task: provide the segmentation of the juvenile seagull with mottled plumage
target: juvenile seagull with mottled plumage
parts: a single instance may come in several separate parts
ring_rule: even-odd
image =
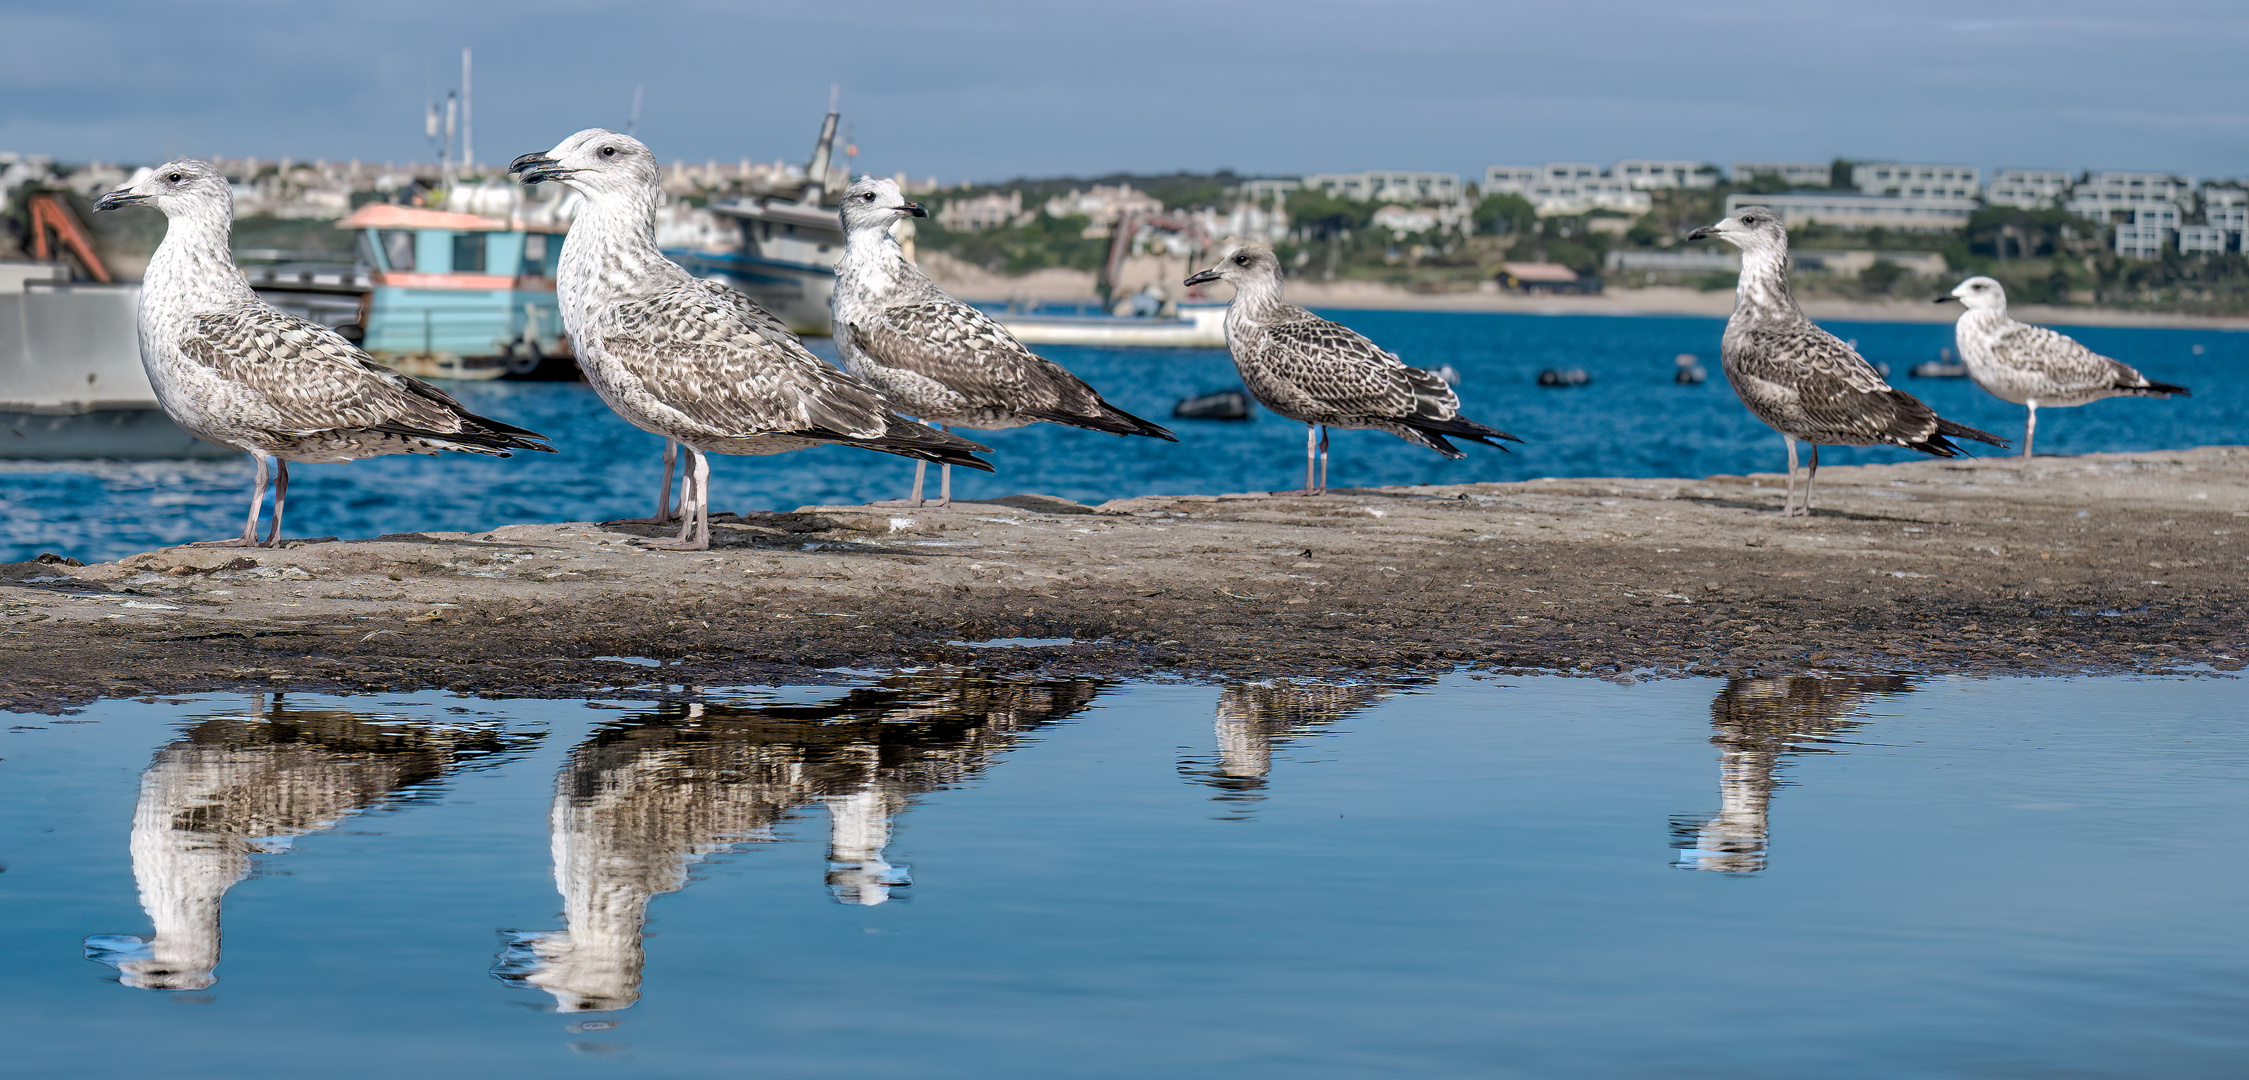
[[[2113,396],[2153,397],[2190,396],[2188,388],[2150,380],[2129,365],[2096,353],[2056,331],[2015,321],[2007,315],[2004,289],[1998,281],[1984,275],[1969,278],[1936,302],[1960,301],[1966,309],[1956,323],[1956,345],[1972,379],[1989,394],[2028,408],[2022,457],[2031,457],[2037,410],[2041,405],[2066,408]]]
[[[1808,516],[1821,445],[1897,445],[1948,459],[1963,452],[1949,438],[1965,438],[2005,447],[2000,437],[1942,418],[1923,402],[1893,387],[1851,347],[1812,323],[1794,301],[1787,278],[1788,237],[1785,225],[1771,209],[1753,205],[1689,234],[1689,240],[1717,237],[1742,250],[1736,304],[1722,336],[1722,364],[1733,390],[1755,416],[1785,436],[1789,469],[1782,516],[1793,515],[1798,439],[1812,445],[1802,514]]]
[[[248,521],[241,537],[204,542],[202,546],[255,546],[270,462],[275,469],[273,519],[264,546],[281,544],[289,462],[332,463],[388,454],[451,451],[506,457],[515,449],[554,452],[536,432],[472,414],[455,400],[428,384],[383,367],[329,327],[277,310],[257,297],[231,259],[233,197],[228,180],[205,162],[182,159],[158,167],[100,198],[94,209],[100,212],[137,204],[150,204],[168,217],[166,235],[146,268],[137,321],[143,361],[159,403],[179,426],[201,439],[250,452],[256,464]]]
[[[1236,289],[1225,320],[1228,348],[1246,387],[1256,399],[1277,414],[1308,424],[1305,495],[1326,493],[1327,428],[1382,430],[1457,460],[1465,455],[1448,440],[1457,438],[1506,449],[1498,440],[1521,442],[1519,438],[1460,416],[1457,395],[1441,376],[1408,365],[1354,331],[1282,301],[1282,276],[1278,258],[1264,245],[1246,244],[1229,251],[1216,266],[1185,279],[1188,286],[1223,280]]]
[[[830,443],[992,471],[971,452],[988,448],[898,417],[875,389],[811,354],[784,324],[736,290],[694,277],[658,252],[653,219],[662,194],[657,162],[647,147],[631,137],[590,128],[566,138],[550,152],[521,155],[510,166],[526,183],[559,182],[581,193],[585,201],[565,238],[557,279],[561,314],[584,375],[607,405],[633,425],[680,443],[687,456],[679,538],[656,547],[701,550],[709,547],[708,453],[768,455]]]
[[[930,424],[1000,430],[1044,421],[1122,435],[1142,435],[1177,441],[1168,430],[1119,409],[1061,366],[1028,350],[994,319],[944,292],[906,258],[891,226],[903,218],[928,216],[922,206],[905,199],[893,180],[864,177],[845,190],[839,211],[847,238],[831,301],[835,338],[846,368],[881,391],[897,408]],[[921,506],[926,462],[919,462],[908,505]],[[950,503],[949,466],[941,470],[939,507]]]

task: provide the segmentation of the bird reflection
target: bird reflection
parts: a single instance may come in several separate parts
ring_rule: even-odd
[[[1274,748],[1322,726],[1346,719],[1389,698],[1392,688],[1364,685],[1295,684],[1284,681],[1268,684],[1234,684],[1222,689],[1215,718],[1216,765],[1197,778],[1222,792],[1214,798],[1232,802],[1252,802],[1262,799]]]
[[[1830,752],[1813,745],[1859,725],[1863,705],[1874,699],[1912,690],[1915,680],[1902,676],[1731,678],[1712,702],[1713,745],[1721,750],[1720,809],[1716,815],[1674,817],[1672,846],[1680,851],[1674,862],[1684,869],[1751,875],[1765,868],[1768,839],[1768,808],[1774,790],[1788,783],[1779,774],[1786,755]]]
[[[641,940],[648,901],[686,886],[691,865],[712,854],[774,838],[770,829],[800,806],[824,804],[830,825],[826,886],[835,902],[878,905],[911,881],[905,868],[885,861],[892,820],[914,795],[963,782],[992,763],[1025,732],[1083,710],[1100,688],[1092,681],[1035,682],[1002,680],[971,671],[902,674],[817,705],[746,707],[672,703],[607,724],[571,753],[560,775],[550,820],[557,884],[564,898],[565,931],[514,934],[494,973],[505,982],[546,990],[565,1013],[622,1009],[637,1001],[644,959]]]
[[[253,870],[253,855],[286,852],[294,838],[332,828],[349,815],[411,797],[467,761],[505,748],[498,731],[474,726],[427,727],[392,717],[337,710],[295,709],[277,694],[269,706],[261,696],[247,713],[209,718],[161,749],[143,773],[130,836],[130,851],[141,902],[155,928],[153,936],[102,935],[85,938],[87,957],[116,967],[123,985],[156,990],[198,990],[214,983],[221,945],[220,909],[224,895]]]

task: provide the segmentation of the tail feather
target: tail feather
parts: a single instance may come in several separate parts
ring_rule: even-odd
[[[1942,458],[1952,458],[1960,456],[1966,451],[1951,441],[1949,437],[1963,438],[1985,443],[2004,449],[2009,448],[2011,444],[2005,438],[1971,427],[1938,417],[1936,431],[1920,441],[1903,443],[1907,447]]]
[[[1492,427],[1460,417],[1442,420],[1414,417],[1400,422],[1417,430],[1437,441],[1440,452],[1446,452],[1450,447],[1444,436],[1458,438],[1507,451],[1507,447],[1497,440],[1524,442],[1521,438]],[[1448,455],[1458,457],[1455,451]]]
[[[806,434],[853,446],[948,465],[955,465],[987,472],[997,471],[990,463],[974,456],[975,452],[990,452],[990,447],[890,414],[886,431],[882,436],[869,439],[857,438],[834,432],[814,430]]]
[[[2150,380],[2143,378],[2143,384],[2124,388],[2132,391],[2135,396],[2191,396],[2191,391],[2186,387]]]
[[[1098,412],[1093,414],[1067,413],[1056,411],[1030,411],[1025,414],[1046,422],[1127,436],[1136,435],[1154,437],[1173,442],[1179,441],[1168,429],[1117,408],[1104,400],[1097,400]]]

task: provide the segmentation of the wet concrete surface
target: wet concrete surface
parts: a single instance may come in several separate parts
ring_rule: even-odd
[[[1342,491],[1325,496],[1148,496],[1091,507],[1035,495],[941,509],[826,507],[718,518],[712,552],[652,552],[634,543],[663,529],[578,523],[514,525],[487,532],[296,542],[281,550],[175,547],[90,567],[37,561],[0,566],[0,708],[53,711],[89,699],[277,686],[344,691],[419,689],[538,696],[691,694],[696,686],[837,678],[835,671],[941,663],[1097,677],[1373,677],[1456,669],[1559,670],[1623,679],[1679,674],[1908,671],[2020,673],[2239,670],[2249,650],[2249,447],[2172,452],[1914,462],[1823,469],[1813,518],[1780,519],[1781,475],[1674,480],[1579,479]]]

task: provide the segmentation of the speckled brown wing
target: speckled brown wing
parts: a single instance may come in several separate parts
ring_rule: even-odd
[[[472,414],[439,389],[378,364],[332,329],[252,300],[196,317],[178,343],[182,355],[251,390],[271,411],[256,420],[278,436],[297,437],[352,430],[461,443],[484,449],[552,449],[526,440],[542,438],[534,432]]]
[[[1259,360],[1269,377],[1317,403],[1320,409],[1338,418],[1398,420],[1416,417],[1442,421],[1457,415],[1457,401],[1448,386],[1431,374],[1413,369],[1360,334],[1338,324],[1314,316],[1267,326]]]
[[[1098,392],[1061,366],[1028,350],[995,320],[966,304],[943,296],[884,308],[878,321],[839,328],[875,364],[924,376],[960,395],[968,410],[1010,413],[1040,420],[1124,434],[1142,434],[1171,439],[1169,431],[1111,406]]]
[[[1752,326],[1728,337],[1725,366],[1738,394],[1760,418],[1788,435],[1811,442],[1840,445],[1895,444],[1950,457],[1959,451],[1943,438],[1954,434],[2002,445],[1998,437],[1943,420],[1923,402],[1888,385],[1876,371],[1848,345],[1808,321],[1778,326]]]
[[[602,345],[638,378],[646,392],[714,437],[737,438],[786,433],[821,433],[855,439],[879,438],[888,428],[888,406],[874,391],[810,353],[771,316],[741,295],[714,283],[697,280],[681,283],[656,294],[617,303],[604,319]]]
[[[2144,386],[2148,380],[2132,367],[2096,353],[2064,334],[2042,327],[2010,321],[2010,325],[1993,339],[1990,346],[1996,361],[2034,375],[2050,385],[2040,396]]]

